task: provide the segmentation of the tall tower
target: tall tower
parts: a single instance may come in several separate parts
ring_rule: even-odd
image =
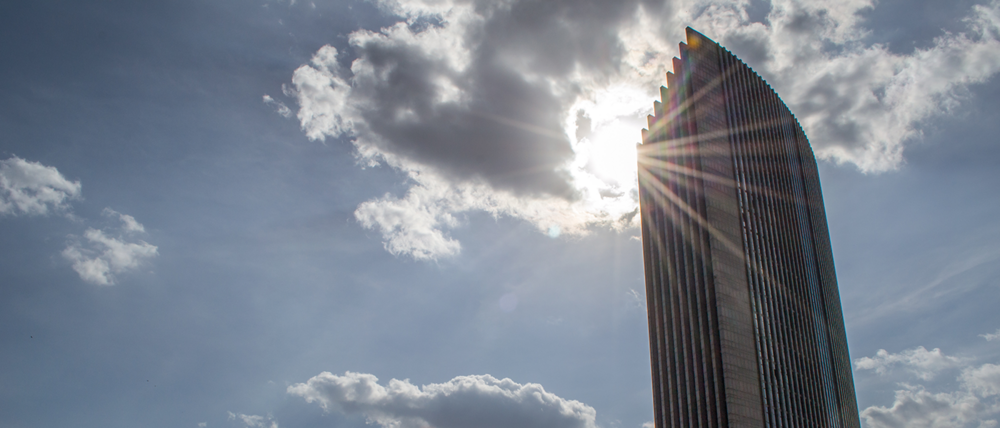
[[[767,83],[736,56],[689,27],[686,41],[661,93],[639,147],[639,185],[656,427],[860,427],[844,325],[816,162],[802,127]]]

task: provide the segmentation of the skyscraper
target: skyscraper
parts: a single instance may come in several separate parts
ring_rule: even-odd
[[[801,126],[770,86],[741,60],[711,40],[688,27],[686,40],[662,90],[639,149],[639,183],[656,427],[860,427],[841,307],[815,157]]]

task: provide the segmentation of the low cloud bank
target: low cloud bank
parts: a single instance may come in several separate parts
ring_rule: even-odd
[[[228,419],[231,421],[239,421],[247,428],[279,428],[278,422],[270,415],[263,416],[261,415],[251,415],[239,413],[228,412]],[[206,426],[208,425],[200,422],[199,426]]]
[[[898,384],[901,389],[895,390],[895,400],[891,406],[871,406],[861,412],[868,428],[900,428],[909,427],[932,428],[996,427],[1000,412],[1000,365],[988,363],[979,365],[972,364],[972,360],[946,356],[938,348],[928,352],[923,346],[895,354],[880,349],[875,357],[865,357],[855,360],[855,370],[874,370],[881,376],[889,374],[891,366],[898,366],[917,376],[922,381],[930,380],[940,373],[957,369],[957,390],[936,392],[924,385],[904,382]]]
[[[891,354],[883,349],[878,351],[874,357],[863,357],[855,361],[855,367],[860,370],[874,370],[881,375],[889,373],[894,366],[899,366],[923,380],[930,380],[940,371],[962,365],[964,361],[959,358],[944,355],[938,347],[928,352],[923,346],[901,352],[897,354]]]
[[[416,386],[405,380],[391,379],[386,386],[380,385],[375,375],[350,372],[340,375],[324,372],[305,382],[289,386],[286,392],[303,398],[310,403],[316,403],[326,411],[335,411],[350,415],[363,415],[370,422],[386,428],[423,428],[429,426],[437,428],[465,428],[469,427],[494,428],[518,427],[523,428],[595,428],[596,410],[578,401],[565,399],[548,392],[539,384],[519,384],[509,379],[497,379],[489,375],[459,376],[445,383]]]

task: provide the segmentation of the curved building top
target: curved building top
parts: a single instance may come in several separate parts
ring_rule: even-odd
[[[674,73],[669,73],[639,148],[639,187],[649,326],[655,426],[662,427],[860,427],[844,324],[815,157],[803,130],[776,92],[756,73],[726,49],[688,27],[686,44],[680,44],[680,57],[673,60]]]

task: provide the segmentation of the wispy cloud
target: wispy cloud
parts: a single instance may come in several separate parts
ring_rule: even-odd
[[[19,215],[45,215],[55,212],[66,212],[68,208],[68,200],[81,198],[81,185],[79,181],[69,181],[54,167],[42,165],[41,163],[28,161],[15,156],[8,159],[0,161],[0,214]]]
[[[641,294],[636,290],[630,288],[627,293],[627,299],[629,303],[629,308],[632,309],[643,310],[643,312],[647,308],[646,304],[645,295]]]
[[[941,371],[959,366],[964,362],[959,358],[944,355],[938,347],[929,351],[922,346],[895,354],[892,354],[883,349],[878,350],[874,357],[863,357],[855,360],[855,369],[860,370],[873,370],[880,375],[884,375],[890,372],[894,366],[901,366],[922,380],[929,380]]]
[[[228,419],[242,422],[247,428],[279,428],[278,422],[270,415],[263,416],[259,415],[251,415],[239,413],[228,412]]]
[[[288,394],[300,396],[310,403],[317,403],[325,410],[365,416],[369,421],[387,428],[420,428],[428,426],[439,428],[463,428],[473,426],[485,428],[517,427],[528,428],[538,427],[595,428],[596,410],[578,401],[565,399],[548,392],[539,384],[519,384],[508,379],[497,379],[488,375],[457,377],[445,383],[416,386],[405,380],[391,379],[386,386],[379,385],[377,377],[370,374],[347,372],[342,376],[324,372],[304,382],[287,387]]]
[[[1000,0],[970,8],[963,33],[942,33],[930,46],[907,54],[890,52],[886,46],[869,44],[860,13],[875,6],[873,0],[826,1],[772,0],[766,22],[751,22],[745,0],[615,1],[513,1],[484,5],[449,0],[403,2],[380,0],[378,6],[401,21],[378,31],[358,30],[349,35],[352,57],[326,45],[294,73],[288,92],[298,103],[297,116],[306,135],[311,139],[350,138],[363,165],[384,163],[405,173],[413,185],[403,197],[382,197],[362,204],[355,215],[365,227],[380,229],[388,251],[425,260],[457,255],[462,246],[446,233],[461,222],[460,213],[475,211],[524,219],[544,233],[554,227],[569,235],[585,234],[593,226],[625,228],[635,225],[636,192],[634,145],[644,118],[688,24],[736,51],[778,91],[802,123],[820,157],[854,164],[866,171],[889,171],[902,163],[905,146],[920,136],[922,122],[958,107],[969,85],[987,80],[1000,69]]]
[[[102,212],[103,215],[107,217],[117,218],[121,223],[121,229],[127,233],[145,233],[145,229],[143,225],[137,222],[133,216],[120,213],[110,208],[105,208]]]
[[[999,329],[994,333],[983,334],[979,336],[982,337],[986,340],[989,341],[1000,339],[1000,329]]]
[[[293,114],[291,110],[287,105],[280,101],[276,100],[267,94],[263,95],[263,100],[264,104],[269,106],[273,108],[278,114],[286,118],[290,118]]]
[[[119,213],[107,207],[102,213],[107,217],[115,218],[120,224],[116,227],[104,229],[89,228],[84,232],[82,241],[79,237],[70,236],[70,241],[62,252],[62,256],[71,263],[73,268],[84,281],[99,285],[109,286],[116,284],[116,275],[138,268],[146,261],[158,255],[157,247],[139,239],[135,239],[134,235],[144,233],[145,228],[131,216]]]
[[[952,260],[943,265],[936,273],[923,276],[917,281],[926,280],[926,283],[915,282],[901,289],[891,290],[893,297],[889,299],[872,299],[878,302],[873,306],[853,315],[856,323],[873,323],[884,317],[900,312],[914,313],[948,296],[967,292],[982,284],[977,281],[970,281],[966,275],[981,274],[987,269],[996,265],[996,261],[1000,258],[1000,246],[991,241],[985,245],[963,242],[961,246],[957,246],[951,249]],[[988,231],[977,231],[980,237],[991,235]]]

